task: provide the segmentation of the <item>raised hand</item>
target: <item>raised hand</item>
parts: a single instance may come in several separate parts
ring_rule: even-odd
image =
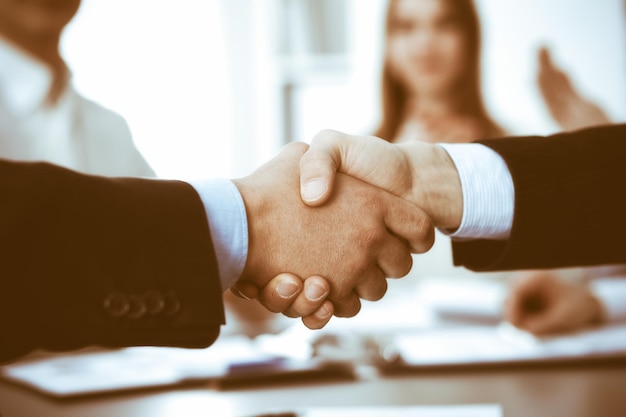
[[[545,103],[553,119],[565,130],[573,130],[589,126],[611,123],[610,119],[598,105],[586,98],[575,88],[568,75],[553,62],[549,51],[546,47],[539,49],[538,58],[539,65],[537,76],[537,83]]]
[[[424,212],[411,204],[382,190],[345,175],[334,176],[334,195],[326,199],[324,207],[310,208],[301,201],[299,190],[299,160],[307,149],[307,145],[295,143],[287,146],[277,157],[248,177],[234,181],[245,202],[248,220],[249,242],[248,257],[244,271],[236,287],[240,290],[246,286],[261,289],[282,272],[287,271],[302,277],[321,276],[328,279],[329,288],[328,299],[334,304],[334,314],[338,316],[353,316],[360,310],[360,299],[376,300],[383,296],[387,288],[386,277],[400,277],[407,274],[412,265],[411,252],[420,253],[429,249],[433,241],[433,225]],[[296,303],[294,309],[303,310]]]

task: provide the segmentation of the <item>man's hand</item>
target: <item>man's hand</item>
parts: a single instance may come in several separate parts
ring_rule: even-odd
[[[337,194],[335,177],[337,172],[346,174],[365,182],[383,189],[420,207],[432,218],[435,226],[446,229],[456,229],[460,225],[463,208],[461,185],[456,168],[444,149],[431,144],[416,142],[395,145],[378,138],[367,136],[353,136],[334,131],[327,130],[321,132],[314,137],[309,149],[303,156],[300,162],[300,173],[301,195],[304,202],[311,206],[319,206],[325,203],[332,195]]]
[[[301,277],[321,276],[327,278],[330,287],[328,298],[334,305],[334,313],[338,316],[354,316],[360,309],[360,299],[377,300],[383,296],[387,288],[386,277],[401,277],[408,273],[412,264],[411,252],[420,253],[430,249],[434,236],[433,224],[425,213],[407,202],[386,192],[344,175],[333,176],[335,195],[326,198],[324,207],[310,208],[302,202],[298,191],[300,179],[298,164],[307,147],[297,143],[286,146],[277,157],[248,177],[234,181],[245,202],[248,220],[249,244],[247,263],[236,288],[248,286],[263,289],[272,278],[287,270]]]
[[[330,284],[324,278],[316,276],[309,277],[305,281],[291,273],[283,273],[275,277],[261,289],[248,283],[236,284],[231,288],[232,292],[241,298],[250,299],[257,299],[269,312],[280,313],[292,318],[301,317],[304,324],[311,329],[319,329],[324,327],[330,320],[334,312],[334,306],[327,298],[330,291]]]
[[[602,321],[603,314],[600,301],[594,296],[587,287],[561,280],[551,271],[537,271],[529,273],[514,286],[507,300],[505,308],[505,319],[518,328],[540,335],[573,330]]]

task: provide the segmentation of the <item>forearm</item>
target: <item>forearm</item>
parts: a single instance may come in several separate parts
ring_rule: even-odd
[[[0,308],[0,326],[7,337],[0,350],[0,357],[8,358],[35,348],[72,349],[88,345],[128,346],[144,344],[179,346],[207,346],[216,337],[223,319],[221,292],[209,232],[201,203],[192,187],[182,182],[133,179],[114,179],[83,175],[48,164],[24,164],[0,162],[0,189],[5,200],[2,211],[3,275]]]
[[[620,168],[626,155],[625,126],[613,126],[546,138],[512,138],[482,142],[504,161],[506,167],[501,176],[490,172],[491,163],[485,162],[468,176],[459,171],[463,164],[457,166],[462,190],[452,191],[448,198],[462,201],[462,219],[459,233],[454,235],[455,263],[479,270],[539,268],[625,262],[626,256],[619,239],[626,231],[623,215],[626,210],[626,199],[621,187],[626,181],[626,171]],[[426,210],[434,219],[438,227],[459,224],[458,214],[440,219],[439,213],[451,213],[445,198],[431,198],[438,193],[437,173],[442,172],[441,178],[448,178],[451,164],[435,163],[432,157],[424,171],[426,180],[414,180],[425,190],[426,196],[414,195],[414,202],[424,201]],[[515,215],[506,227],[506,221],[501,222],[504,228],[489,230],[489,214],[505,211],[498,208],[497,202],[506,191],[489,191],[489,187],[481,187],[490,180],[511,181],[510,205],[515,207]],[[474,200],[489,201],[495,195],[494,201],[482,207],[473,203],[466,195],[473,188]],[[476,227],[469,234],[463,223],[471,217]],[[480,144],[464,145],[445,145],[448,150],[466,146],[476,149]],[[477,218],[466,213],[473,207],[480,207]],[[448,183],[460,182],[448,179]]]
[[[403,197],[423,208],[431,217],[436,227],[442,230],[457,230],[461,224],[464,209],[462,187],[458,172],[453,161],[448,153],[441,147],[418,143],[398,144],[408,162],[407,166],[411,168],[407,176],[411,178],[410,187]]]
[[[621,240],[626,231],[626,224],[623,220],[623,214],[626,210],[623,186],[626,181],[626,172],[622,167],[626,152],[626,126],[612,126],[543,138],[514,138],[481,142],[498,152],[505,160],[513,176],[515,187],[515,215],[510,238],[504,246],[493,242],[465,242],[454,245],[459,256],[457,260],[468,266],[480,269],[503,269],[548,268],[565,266],[622,263],[626,261],[626,255]],[[470,258],[475,258],[480,262],[475,262]]]
[[[461,240],[480,239],[506,240],[509,236],[513,220],[514,202],[514,193],[513,182],[505,161],[496,153],[483,145],[475,144],[460,144],[416,145],[399,145],[410,162],[412,183],[411,193],[407,193],[405,197],[414,203],[423,207],[432,217],[436,227],[453,238]]]
[[[249,239],[248,234],[248,223],[245,204],[237,187],[232,181],[223,179],[214,179],[212,180],[194,181],[190,184],[196,189],[202,201],[209,224],[213,246],[215,250],[222,290],[226,291],[238,280],[242,273],[247,260]]]

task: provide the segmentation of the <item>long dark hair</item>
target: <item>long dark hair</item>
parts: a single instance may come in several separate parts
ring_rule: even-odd
[[[465,69],[457,82],[456,95],[456,108],[459,114],[470,116],[478,121],[483,132],[483,137],[491,137],[502,134],[502,130],[488,115],[483,102],[480,86],[480,29],[478,17],[473,0],[445,0],[453,8],[460,28],[466,42]],[[382,121],[375,133],[375,135],[391,142],[395,138],[405,115],[408,96],[406,89],[399,80],[393,77],[389,62],[388,41],[394,30],[395,17],[398,0],[390,0],[387,11],[385,29],[385,56],[383,64],[381,89],[382,97]]]

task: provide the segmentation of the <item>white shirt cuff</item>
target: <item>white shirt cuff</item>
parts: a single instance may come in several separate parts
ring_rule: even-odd
[[[248,230],[245,206],[241,195],[236,187],[229,179],[212,179],[210,180],[190,181],[191,185],[196,189],[204,205],[210,229],[213,245],[217,260],[219,275],[223,292],[231,287],[241,275],[245,266],[248,250]]]
[[[613,321],[626,320],[626,277],[619,277],[617,278],[611,278],[595,279],[590,282],[590,287],[591,291],[602,304],[604,309],[605,315],[607,321]]]
[[[481,239],[504,240],[509,238],[513,221],[514,209],[514,186],[512,178],[506,163],[500,155],[488,147],[477,143],[465,144],[441,144],[437,144],[445,149],[453,161],[459,174],[463,193],[463,213],[460,227],[452,233],[443,231],[454,239]]]

